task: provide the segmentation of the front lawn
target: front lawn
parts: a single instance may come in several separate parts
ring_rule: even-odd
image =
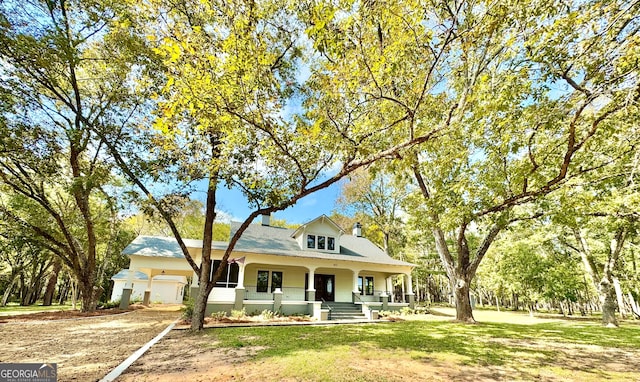
[[[632,323],[617,329],[605,328],[596,323],[567,321],[549,322],[528,325],[490,322],[473,325],[460,324],[449,321],[405,321],[405,322],[359,325],[242,328],[214,329],[206,332],[211,348],[230,351],[244,348],[257,350],[244,366],[250,368],[254,365],[271,365],[264,372],[267,380],[293,378],[307,380],[400,380],[423,379],[430,376],[444,380],[453,379],[563,380],[598,381],[605,379],[622,380],[635,380],[640,374],[640,326]]]
[[[36,304],[27,306],[21,306],[16,303],[10,303],[3,307],[0,305],[0,316],[20,315],[41,312],[52,311],[69,310],[72,308],[70,304],[65,304],[61,305],[57,304],[53,304],[50,306],[44,306]]]

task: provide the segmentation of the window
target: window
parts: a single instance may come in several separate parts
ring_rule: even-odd
[[[262,271],[258,270],[257,284],[256,291],[259,292],[267,292],[268,290],[269,275],[269,271]]]
[[[374,280],[372,276],[367,276],[365,279],[365,294],[368,295],[373,295],[374,293]]]
[[[334,251],[336,246],[335,241],[335,237],[322,236],[318,235],[319,236],[313,235],[307,235],[307,248],[310,249],[327,250]]]
[[[269,292],[274,292],[276,288],[282,289],[283,272],[279,271],[273,271],[259,270],[257,275],[257,279],[256,292],[263,293]],[[271,279],[271,286],[269,289],[269,281]],[[270,272],[271,274],[271,278],[269,278]]]
[[[371,276],[364,277],[360,276],[358,278],[358,291],[359,291],[361,295],[373,295],[374,293],[374,278]]]
[[[315,235],[307,235],[307,248],[315,249],[316,245],[315,244]]]
[[[238,285],[239,265],[237,264],[230,264],[228,263],[221,275],[218,281],[216,282],[215,287],[228,288],[234,288]],[[211,276],[215,273],[221,264],[221,260],[213,260],[213,265],[211,271]]]
[[[282,287],[283,273],[279,271],[274,271],[272,272],[271,285],[271,292],[274,292],[276,288],[278,288],[282,291]]]

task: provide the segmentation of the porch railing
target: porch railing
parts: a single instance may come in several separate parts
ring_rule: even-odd
[[[385,291],[381,290],[373,290],[373,295],[359,294],[354,294],[360,302],[379,302],[380,300],[380,296],[382,293],[386,293]]]
[[[332,318],[332,310],[333,310],[331,306],[326,302],[324,298],[321,298],[322,305],[321,306],[323,309],[325,306],[327,310],[328,308],[328,320],[331,320]]]
[[[273,293],[269,288],[266,292],[258,291],[257,286],[253,285],[254,286],[245,286],[245,300],[274,300]],[[282,287],[282,301],[305,301],[305,288],[297,287]]]

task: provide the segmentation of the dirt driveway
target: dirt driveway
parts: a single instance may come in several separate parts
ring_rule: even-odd
[[[77,319],[53,321],[20,321],[0,324],[0,335],[2,342],[0,349],[0,362],[58,363],[58,381],[95,381],[103,377],[112,369],[149,341],[180,316],[179,306],[159,306],[152,308],[136,310],[124,314]]]

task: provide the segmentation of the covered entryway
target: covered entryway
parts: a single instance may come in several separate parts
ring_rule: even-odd
[[[335,301],[335,275],[316,274],[314,280],[316,292],[315,295],[315,301]]]

